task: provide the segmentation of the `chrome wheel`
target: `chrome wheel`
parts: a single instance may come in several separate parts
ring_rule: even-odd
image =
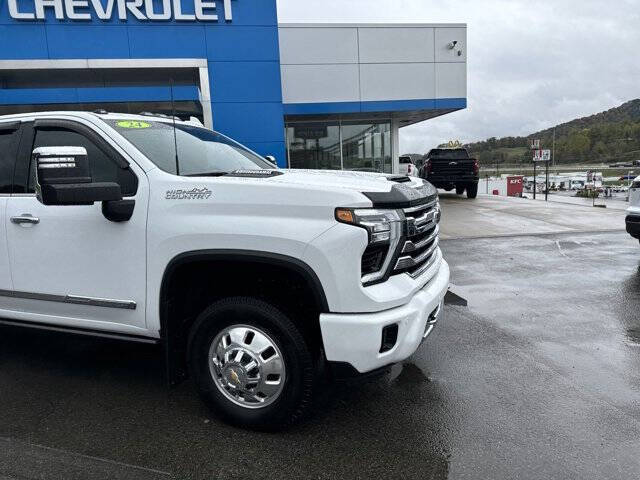
[[[286,376],[284,360],[282,354],[275,341],[264,332],[254,327],[243,325],[233,325],[222,330],[214,339],[209,349],[209,368],[215,384],[220,391],[232,402],[243,407],[255,409],[265,407],[275,401],[281,395],[284,385]]]

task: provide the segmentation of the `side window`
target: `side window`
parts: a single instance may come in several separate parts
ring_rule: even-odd
[[[2,125],[0,125],[0,194],[8,194],[12,193],[13,186],[14,166],[15,168],[17,150],[19,135],[19,130],[15,130],[11,129],[7,130],[2,130]]]
[[[94,182],[115,182],[120,185],[124,196],[133,196],[137,190],[137,178],[131,170],[120,168],[109,156],[105,150],[83,135],[74,131],[62,128],[36,129],[33,149],[40,147],[63,146],[83,147],[87,150],[88,158]],[[30,168],[28,192],[32,194],[35,190],[35,167],[32,163]]]

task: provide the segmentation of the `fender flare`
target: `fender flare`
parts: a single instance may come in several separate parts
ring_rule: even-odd
[[[174,342],[170,341],[171,337],[169,315],[168,290],[172,276],[178,268],[186,264],[203,261],[222,260],[229,262],[250,263],[258,263],[288,269],[300,275],[305,281],[313,293],[316,302],[322,313],[329,313],[329,306],[323,286],[314,270],[306,263],[296,258],[276,253],[261,251],[226,249],[214,249],[184,252],[176,256],[168,263],[163,275],[160,291],[159,305],[160,321],[160,337],[164,346],[168,381],[170,385],[175,385],[186,377],[186,372],[180,365],[180,352]]]

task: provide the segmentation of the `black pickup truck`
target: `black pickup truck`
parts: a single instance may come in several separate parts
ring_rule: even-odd
[[[479,166],[477,160],[470,157],[466,149],[462,148],[437,148],[429,151],[420,171],[420,176],[428,181],[436,187],[449,191],[455,189],[457,194],[462,195],[466,189],[467,197],[471,199],[476,198],[478,190],[479,172]]]

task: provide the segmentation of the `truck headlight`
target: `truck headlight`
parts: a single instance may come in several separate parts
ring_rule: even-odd
[[[336,208],[335,217],[337,221],[365,229],[368,234],[368,245],[362,257],[361,266],[362,282],[366,285],[386,280],[389,269],[389,265],[396,250],[402,234],[402,223],[404,219],[402,211],[394,210]]]

